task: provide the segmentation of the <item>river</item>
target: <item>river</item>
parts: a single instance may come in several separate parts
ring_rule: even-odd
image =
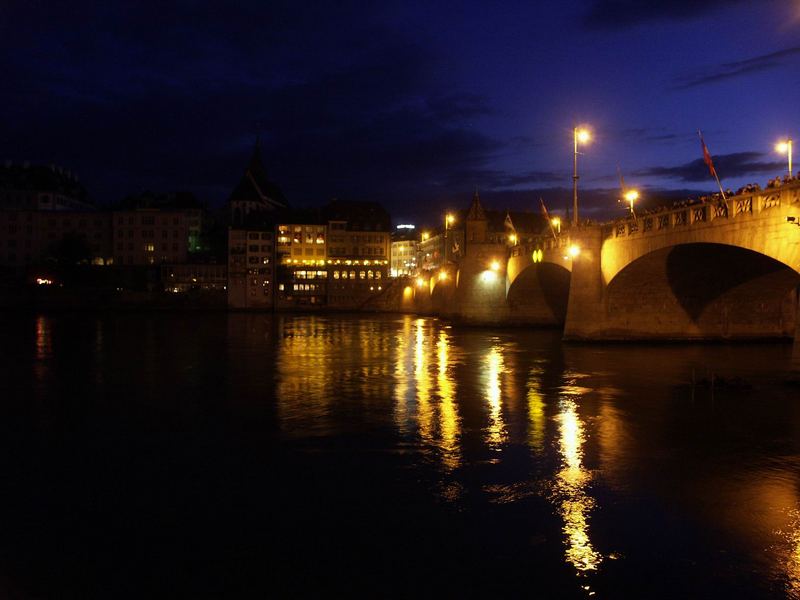
[[[2,437],[0,492],[0,591],[20,598],[221,597],[301,596],[611,598],[800,598],[800,389],[783,383],[792,356],[792,344],[700,345],[569,345],[553,330],[457,328],[441,320],[409,316],[166,314],[5,315],[0,318]]]

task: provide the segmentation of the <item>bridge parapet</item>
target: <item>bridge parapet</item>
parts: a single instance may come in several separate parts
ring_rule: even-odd
[[[708,224],[719,219],[733,220],[762,213],[778,207],[794,205],[800,202],[800,182],[794,182],[776,187],[730,197],[725,201],[700,202],[679,207],[648,213],[602,225],[602,236],[604,240],[625,237],[661,233],[671,230]]]

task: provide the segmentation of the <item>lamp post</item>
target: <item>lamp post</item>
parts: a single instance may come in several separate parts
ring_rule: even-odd
[[[634,207],[634,203],[639,197],[639,192],[633,189],[626,192],[624,197],[629,204],[631,216],[635,216]]]
[[[579,178],[577,170],[578,144],[581,143],[587,143],[591,137],[589,132],[587,129],[580,127],[574,127],[573,132],[574,143],[573,166],[573,224],[577,226],[579,217],[578,212],[578,180]]]
[[[557,234],[561,234],[561,220],[559,217],[555,217],[551,219],[552,226],[555,228]]]
[[[445,216],[444,246],[443,258],[444,262],[448,262],[448,237],[447,233],[450,226],[454,223],[455,219],[454,215],[448,212]]]
[[[779,142],[776,146],[776,150],[780,153],[787,154],[788,158],[788,167],[789,177],[792,178],[792,145],[793,143],[791,138],[788,138],[787,140]]]

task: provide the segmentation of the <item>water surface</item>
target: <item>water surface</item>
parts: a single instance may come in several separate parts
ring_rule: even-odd
[[[594,598],[800,598],[800,392],[781,383],[791,359],[792,345],[563,345],[557,332],[501,329],[458,329],[438,320],[408,316],[130,315],[3,316],[0,322],[2,425],[0,545],[0,587],[22,598],[295,596],[343,593],[355,596]]]

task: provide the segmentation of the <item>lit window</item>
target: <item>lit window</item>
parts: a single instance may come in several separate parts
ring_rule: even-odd
[[[356,277],[356,272],[353,270],[351,270],[349,275],[350,279],[355,279]],[[363,276],[363,271],[362,274]]]
[[[339,279],[339,271],[334,271],[333,274],[333,278],[335,279]]]
[[[376,271],[375,273],[375,277],[376,279],[380,279],[381,277],[381,271]]]
[[[365,279],[366,275],[365,270],[364,272],[363,270],[359,272],[359,278],[361,279]]]
[[[374,278],[374,274],[372,270],[368,270],[367,273],[367,275],[369,279],[373,279]]]
[[[154,244],[146,244],[145,249],[145,250],[149,252],[153,252],[154,250]]]

